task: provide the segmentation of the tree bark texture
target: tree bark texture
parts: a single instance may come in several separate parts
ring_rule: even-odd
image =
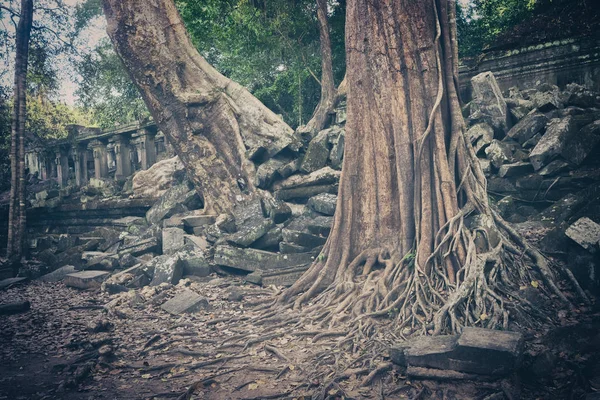
[[[244,88],[222,75],[206,62],[193,46],[178,12],[173,0],[102,0],[108,24],[107,30],[119,55],[141,93],[159,128],[165,135],[186,167],[188,174],[204,198],[206,212],[229,213],[235,204],[257,195],[257,190],[254,186],[255,167],[251,161],[262,162],[294,142],[292,129]]]
[[[33,0],[21,0],[21,6],[20,17],[16,32],[15,62],[12,122],[11,133],[11,185],[9,205],[9,216],[7,258],[12,261],[19,261],[23,254],[26,221],[25,216],[25,169],[24,165],[25,152],[24,145],[26,114],[26,84],[28,61],[29,42],[33,17]]]
[[[321,84],[321,95],[320,100],[313,113],[311,119],[302,130],[310,133],[314,135],[320,131],[326,125],[328,116],[332,111],[335,106],[337,98],[337,93],[334,80],[333,72],[331,43],[329,31],[329,26],[327,14],[327,0],[317,0],[317,17],[319,26],[320,40],[321,64],[322,68],[320,84]]]
[[[486,181],[472,148],[464,138],[464,124],[458,97],[456,36],[453,0],[348,0],[346,21],[347,97],[346,147],[334,222],[329,238],[318,260],[279,300],[284,303],[293,300],[296,308],[310,300],[314,303],[303,311],[333,326],[345,320],[352,320],[364,329],[371,325],[362,318],[395,315],[394,330],[407,326],[427,332],[434,325],[436,334],[447,329],[456,331],[484,315],[490,327],[507,325],[506,302],[494,293],[496,274],[504,273],[506,284],[524,282],[528,275],[518,268],[509,269],[501,262],[503,246],[511,235],[505,231],[500,240],[493,240],[497,217],[489,207],[486,191]],[[465,217],[476,214],[489,222],[484,229],[470,229]],[[482,234],[484,245],[477,248],[475,238]]]

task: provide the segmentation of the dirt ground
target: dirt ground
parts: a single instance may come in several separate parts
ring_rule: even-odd
[[[325,336],[319,327],[281,323],[283,316],[274,315],[263,325],[257,317],[277,292],[276,288],[264,288],[243,284],[239,278],[210,276],[202,282],[184,279],[176,286],[149,287],[109,296],[98,289],[83,291],[67,287],[62,283],[32,282],[0,292],[0,303],[22,300],[31,301],[31,310],[23,314],[0,317],[0,399],[190,399],[439,399],[569,399],[586,399],[600,388],[600,314],[591,307],[563,318],[563,326],[548,332],[526,332],[527,347],[522,370],[514,376],[499,381],[485,382],[447,382],[411,381],[399,367],[387,368],[364,384],[368,372],[388,362],[387,354],[370,355],[352,354],[334,347],[341,333]],[[210,309],[175,317],[162,310],[159,305],[182,290],[192,290],[206,297]]]

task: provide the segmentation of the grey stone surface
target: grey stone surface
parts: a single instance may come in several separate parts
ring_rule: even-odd
[[[312,197],[308,200],[307,205],[309,208],[320,213],[327,215],[333,216],[335,212],[337,201],[337,195],[329,193],[323,193]]]
[[[177,255],[170,256],[164,255],[155,257],[147,266],[149,268],[153,268],[154,271],[152,280],[150,283],[151,286],[157,286],[163,283],[177,284],[183,275],[183,263]]]
[[[282,232],[282,226],[275,226],[269,230],[265,235],[252,244],[252,247],[259,249],[265,249],[278,248],[279,244],[283,239]]]
[[[491,163],[494,167],[499,168],[504,164],[512,162],[513,160],[511,148],[505,143],[497,140],[493,140],[490,144],[485,150],[486,157]]]
[[[277,199],[288,201],[289,200],[296,200],[307,199],[316,195],[324,193],[334,194],[338,193],[338,184],[329,184],[327,185],[320,185],[300,187],[293,188],[287,189],[280,189],[274,192]]]
[[[325,244],[327,238],[319,235],[315,235],[311,233],[300,231],[293,229],[284,228],[282,231],[283,239],[286,242],[291,243],[308,248],[314,248]]]
[[[279,170],[283,168],[287,164],[291,161],[288,159],[271,158],[257,168],[255,179],[255,186],[263,189],[267,189],[275,179],[279,177]]]
[[[184,225],[191,228],[209,225],[214,224],[216,220],[217,216],[215,215],[190,215],[182,218]]]
[[[519,176],[524,175],[528,173],[533,172],[533,166],[528,162],[516,162],[518,163],[505,164],[501,166],[498,171],[498,176],[503,177],[508,177]]]
[[[491,72],[485,72],[475,76],[471,79],[471,83],[473,91],[473,100],[471,104],[472,116],[476,119],[487,123],[494,128],[497,133],[503,134],[507,132],[509,127],[508,114],[508,109],[499,87],[494,76]]]
[[[291,286],[306,272],[309,267],[309,265],[304,266],[265,271],[259,270],[252,273],[246,276],[245,280],[250,283],[261,284],[264,286],[274,285],[275,286]]]
[[[1,280],[0,281],[0,290],[7,288],[11,286],[16,285],[20,283],[24,283],[28,279],[25,277],[16,277],[12,278],[8,278]]]
[[[265,270],[290,267],[304,266],[310,264],[313,260],[313,254],[283,254],[248,248],[245,249],[237,248],[230,246],[222,245],[215,248],[214,262],[218,265],[223,266],[230,267],[245,271]]]
[[[201,202],[198,195],[194,189],[191,189],[190,185],[186,182],[169,188],[156,203],[150,208],[146,214],[146,219],[149,224],[154,224],[164,219],[189,210],[200,208]]]
[[[121,248],[118,253],[120,258],[126,254],[130,254],[133,256],[139,256],[144,254],[153,252],[158,251],[158,240],[155,236],[150,238],[141,240],[137,240],[130,244]]]
[[[185,290],[163,304],[161,307],[164,311],[174,315],[179,315],[189,313],[195,313],[204,310],[209,310],[210,306],[207,299],[189,290]]]
[[[64,278],[64,283],[68,286],[77,288],[82,289],[86,289],[100,287],[102,282],[109,276],[109,273],[105,271],[84,271],[68,274]]]
[[[585,126],[569,139],[564,146],[561,152],[562,157],[571,163],[578,166],[584,162],[600,144],[600,120],[597,121]]]
[[[551,176],[567,170],[569,166],[569,164],[563,160],[556,159],[551,162],[536,172],[542,176]]]
[[[509,138],[518,141],[521,145],[531,139],[535,135],[542,132],[548,122],[548,118],[542,113],[533,113],[526,116],[510,129],[506,136]]]
[[[310,142],[300,167],[300,170],[305,173],[312,173],[326,166],[330,151],[329,146],[328,130],[323,130],[316,135]]]
[[[66,265],[57,269],[54,271],[44,275],[39,278],[40,281],[47,282],[58,282],[64,279],[66,275],[73,273],[77,271],[74,266],[70,265]]]
[[[488,123],[482,122],[474,125],[468,129],[467,133],[467,137],[474,148],[476,154],[485,146],[489,144],[494,138],[494,130]]]
[[[174,255],[180,259],[183,265],[183,274],[201,277],[209,276],[213,272],[204,252],[197,248],[187,248],[178,252]]]
[[[411,368],[426,368],[434,370],[450,370],[468,374],[487,375],[506,375],[516,370],[521,358],[523,342],[523,338],[520,333],[477,328],[465,327],[460,335],[434,336],[417,337],[399,346],[395,346],[390,349],[391,362]]]
[[[185,243],[184,241],[185,231],[180,228],[173,227],[169,228],[164,228],[162,231],[162,252],[167,255],[172,254],[180,250],[184,247]]]
[[[569,226],[565,233],[568,237],[585,249],[589,251],[595,252],[600,249],[600,225],[586,217],[582,217],[576,221],[576,222]]]
[[[561,153],[567,142],[576,132],[576,124],[573,116],[569,116],[562,119],[554,119],[549,123],[545,133],[529,155],[529,159],[535,170],[539,170],[552,161],[555,157]]]

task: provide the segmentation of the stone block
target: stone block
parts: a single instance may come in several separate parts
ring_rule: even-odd
[[[341,173],[329,167],[325,167],[318,170],[314,171],[307,175],[294,175],[281,181],[277,182],[273,185],[273,190],[277,191],[277,190],[298,188],[303,187],[318,186],[329,185],[338,183]]]
[[[333,222],[333,217],[329,216],[317,216],[307,221],[307,228],[309,232],[315,235],[319,235],[325,237],[329,235]]]
[[[255,179],[255,186],[263,189],[267,189],[271,185],[275,179],[280,177],[279,170],[283,168],[291,161],[288,159],[271,158],[257,168]]]
[[[119,267],[119,257],[115,254],[108,253],[104,253],[97,256],[87,261],[85,268],[87,270],[106,270],[110,271],[115,269],[115,268]]]
[[[239,269],[240,270],[252,272],[256,270],[266,270],[290,267],[295,267],[309,265],[313,260],[313,255],[305,253],[301,254],[283,254],[248,248],[245,249],[237,248],[230,246],[222,245],[215,248],[214,262],[218,265]]]
[[[189,215],[191,216],[186,216],[182,218],[184,225],[191,228],[204,226],[214,224],[216,220],[217,216],[215,215]]]
[[[173,315],[179,315],[189,313],[195,313],[204,310],[209,310],[210,306],[207,299],[189,290],[187,290],[178,294],[174,297],[163,304],[160,308]]]
[[[506,136],[509,138],[515,140],[522,145],[536,135],[542,132],[548,122],[548,118],[544,114],[535,112],[526,116],[510,129]]]
[[[556,159],[544,167],[540,169],[537,173],[542,176],[550,176],[555,175],[568,169],[569,169],[569,164],[562,160]]]
[[[523,340],[521,333],[465,327],[460,335],[432,336],[418,337],[390,349],[390,357],[392,362],[411,368],[427,368],[434,371],[447,370],[470,374],[483,375],[506,375],[516,370],[521,359]]]
[[[178,255],[171,256],[163,255],[154,258],[146,267],[154,269],[153,279],[150,283],[151,286],[157,286],[163,283],[177,284],[183,275],[183,264]]]
[[[332,146],[329,157],[331,163],[331,167],[337,170],[341,170],[342,166],[344,152],[345,146],[345,130],[340,130],[332,139],[332,135],[330,133],[330,142]]]
[[[264,204],[268,217],[272,219],[276,225],[284,222],[288,220],[292,215],[292,211],[289,205],[282,201],[277,199],[270,198],[264,200]]]
[[[332,184],[330,185],[319,185],[313,186],[299,187],[287,189],[282,189],[275,191],[275,198],[286,201],[291,200],[298,200],[307,199],[316,195],[324,193],[334,194],[338,193],[338,184]]]
[[[188,235],[184,235],[184,241],[185,245],[189,247],[190,246],[194,247],[204,252],[207,251],[210,246],[208,242],[205,237],[199,236]]]
[[[44,275],[39,278],[40,281],[47,282],[57,282],[61,281],[69,274],[75,273],[77,271],[74,266],[70,265],[66,265],[57,269],[54,271]]]
[[[596,149],[600,143],[600,119],[594,122],[585,126],[576,134],[571,137],[566,143],[560,154],[568,161],[575,165],[580,165]]]
[[[517,163],[505,164],[501,166],[498,171],[498,175],[503,178],[506,177],[520,176],[528,173],[533,172],[533,168],[530,162],[518,162]]]
[[[284,242],[286,241],[281,241],[279,244],[279,251],[284,254],[307,253],[316,253],[316,248],[301,246],[294,243]]]
[[[310,142],[301,164],[300,170],[305,173],[312,173],[326,166],[330,151],[329,146],[328,130],[323,130],[316,135]]]
[[[284,286],[288,287],[294,284],[308,269],[309,265],[304,266],[272,270],[257,270],[246,276],[245,281],[256,284],[261,284],[264,286],[274,285],[275,286]]]
[[[576,132],[576,120],[571,116],[561,119],[554,119],[549,123],[545,133],[529,155],[529,159],[535,170],[539,170],[550,162],[561,153],[567,143]]]
[[[337,201],[337,195],[328,193],[323,193],[312,197],[308,200],[307,205],[310,209],[326,215],[333,216],[335,212]]]
[[[465,327],[457,342],[457,347],[453,356],[455,361],[451,369],[462,372],[489,375],[504,375],[514,371],[517,367],[521,357],[523,344],[523,339],[522,334],[516,332],[492,330],[479,328]]]
[[[510,146],[503,142],[497,140],[493,140],[490,144],[485,150],[486,157],[491,163],[495,168],[500,168],[503,164],[512,162],[513,158],[512,153]]]
[[[64,278],[64,283],[68,286],[77,288],[82,289],[86,289],[100,287],[102,282],[109,276],[109,273],[105,271],[84,271],[68,274]]]
[[[191,185],[186,182],[175,186],[174,186],[166,191],[160,199],[150,208],[146,214],[146,219],[149,224],[154,224],[164,219],[172,216],[176,214],[199,208],[201,208],[202,202],[195,190],[191,188]]]
[[[209,275],[213,272],[211,267],[205,257],[205,253],[200,250],[196,248],[187,248],[176,253],[175,256],[179,257],[183,265],[183,275],[189,275],[193,276],[204,277]]]
[[[28,279],[25,277],[16,277],[12,278],[8,278],[1,280],[0,281],[0,290],[16,285],[20,283],[24,283]]]
[[[118,253],[119,257],[129,254],[136,257],[144,254],[158,251],[158,240],[155,236],[147,239],[141,240],[137,240],[130,244],[121,248]]]
[[[253,243],[252,244],[253,248],[261,249],[265,249],[278,248],[279,244],[283,239],[282,232],[282,226],[276,226],[271,229],[263,236]]]
[[[327,238],[322,236],[309,233],[292,229],[284,228],[282,231],[284,241],[308,248],[314,248],[325,244]]]
[[[173,227],[171,228],[164,228],[162,231],[162,253],[167,255],[172,254],[182,249],[185,245],[184,238],[185,234],[184,230],[180,228]]]
[[[494,129],[485,122],[481,122],[470,127],[467,132],[467,137],[474,148],[476,154],[485,146],[489,144],[494,138]]]
[[[576,221],[576,222],[569,226],[565,232],[566,236],[568,237],[585,249],[592,252],[596,252],[600,247],[600,225],[586,217],[582,217]]]
[[[501,91],[492,72],[484,72],[471,78],[471,83],[473,91],[473,100],[471,103],[471,118],[485,122],[492,126],[496,132],[502,135],[507,132],[509,127],[508,112],[508,108]]]
[[[242,247],[247,247],[263,236],[273,227],[274,223],[271,219],[261,218],[262,219],[246,222],[237,232],[225,237],[228,243]]]

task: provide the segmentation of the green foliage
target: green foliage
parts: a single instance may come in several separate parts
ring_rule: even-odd
[[[43,139],[58,139],[67,137],[66,126],[70,124],[91,125],[91,121],[87,115],[81,111],[75,108],[59,102],[51,101],[44,97],[28,95],[27,100],[27,110],[26,131],[31,134]]]
[[[477,56],[486,48],[490,46],[499,35],[531,16],[536,8],[543,3],[551,2],[551,0],[472,0],[462,7],[458,4],[457,17],[457,26],[459,46],[459,57]]]
[[[111,43],[106,39],[100,43],[92,53],[84,55],[81,61],[77,63],[77,69],[82,78],[78,89],[76,93],[79,98],[79,103],[91,116],[93,122],[103,128],[112,128],[116,126],[148,117],[149,113],[136,87],[130,79],[118,56],[114,51]]]
[[[270,1],[248,0],[176,0],[178,7],[194,44],[205,58],[223,74],[245,86],[260,100],[275,112],[282,114],[287,123],[293,126],[307,122],[319,100],[320,87],[315,77],[320,79],[320,48],[318,27],[316,17],[316,4],[314,0],[274,0]],[[343,78],[345,57],[343,45],[345,1],[331,3],[330,23],[335,71],[338,82]]]

